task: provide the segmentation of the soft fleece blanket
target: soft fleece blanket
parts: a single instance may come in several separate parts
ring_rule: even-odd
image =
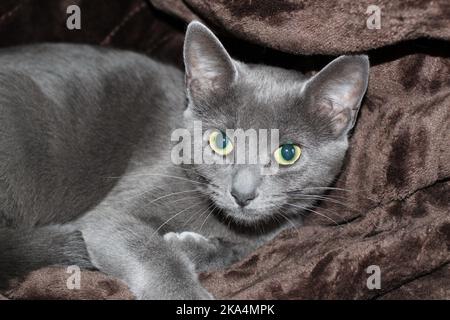
[[[140,0],[109,1],[105,0],[53,0],[44,2],[36,0],[3,0],[0,5],[0,42],[2,46],[40,41],[84,42],[135,50],[182,67],[181,51],[185,22],[195,19],[204,21],[219,34],[233,55],[250,62],[263,62],[311,72],[320,68],[334,56],[352,53],[368,53],[371,61],[370,85],[351,139],[351,145],[342,172],[328,196],[335,200],[323,202],[306,220],[306,227],[287,231],[240,262],[225,270],[200,275],[204,284],[217,298],[236,299],[450,299],[450,3],[446,0],[377,1],[381,14],[381,29],[367,29],[367,7],[374,1],[342,1],[272,0],[268,1]],[[67,290],[65,269],[51,267],[33,272],[24,279],[16,279],[2,296],[12,299],[133,299],[132,295],[122,282],[97,272],[83,271],[80,290]],[[79,4],[82,12],[82,30],[70,31],[65,28],[66,9],[69,4]],[[381,273],[381,289],[369,289],[367,267],[377,265]]]

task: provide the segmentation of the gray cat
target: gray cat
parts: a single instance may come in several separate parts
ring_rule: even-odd
[[[367,85],[369,64],[366,56],[341,56],[310,79],[297,72],[263,65],[249,65],[232,59],[212,32],[199,22],[193,22],[188,27],[184,49],[185,73],[135,53],[81,45],[49,44],[3,49],[0,54],[0,286],[6,286],[8,279],[24,275],[28,271],[50,264],[76,264],[81,267],[97,269],[124,280],[139,299],[208,299],[213,297],[198,283],[197,272],[222,268],[240,259],[287,227],[301,224],[300,213],[307,211],[339,173],[348,145],[348,132],[353,126]],[[203,130],[214,130],[208,141],[202,141],[202,147],[212,149],[211,156],[225,158],[230,155],[233,141],[223,133],[229,128],[278,129],[281,145],[267,154],[266,162],[255,164],[174,164],[171,157],[173,131],[179,128],[191,129],[194,120],[202,121]],[[262,175],[260,169],[275,162],[280,165],[275,175]]]

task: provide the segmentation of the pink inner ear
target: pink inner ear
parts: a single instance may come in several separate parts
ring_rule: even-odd
[[[330,119],[330,125],[335,135],[339,135],[349,126],[351,118],[351,110],[347,108],[343,108],[336,105],[331,100],[327,99],[320,103],[317,107],[317,111],[319,116],[326,119]]]
[[[345,109],[335,115],[331,120],[334,133],[337,135],[341,134],[345,129],[349,126],[351,118],[351,112],[349,109]]]
[[[319,115],[319,116],[330,117],[330,116],[333,112],[333,108],[332,103],[331,101],[322,101],[317,107],[317,111]]]

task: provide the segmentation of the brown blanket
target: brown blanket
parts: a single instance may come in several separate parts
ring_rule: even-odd
[[[298,1],[278,0],[262,1],[152,0],[154,7],[141,0],[112,1],[102,0],[70,1],[80,5],[83,17],[81,31],[68,31],[65,27],[65,0],[46,1],[4,0],[0,5],[0,42],[2,46],[39,41],[64,41],[93,43],[133,49],[180,66],[183,24],[158,9],[187,21],[195,18],[203,20],[226,38],[225,43],[232,53],[247,61],[272,63],[305,71],[316,70],[331,59],[325,56],[357,52],[368,53],[372,64],[369,89],[351,140],[351,147],[341,174],[329,196],[307,219],[305,227],[288,231],[241,262],[226,270],[202,275],[202,282],[219,298],[332,299],[450,298],[450,209],[450,3],[446,0],[376,1],[381,10],[381,30],[366,28],[367,8],[371,1]],[[121,282],[96,272],[83,272],[80,290],[68,290],[66,284],[67,274],[64,269],[47,268],[33,273],[21,281],[16,281],[4,295],[10,298],[93,298],[97,299],[132,298]],[[381,289],[368,290],[366,267],[377,265],[381,272]]]

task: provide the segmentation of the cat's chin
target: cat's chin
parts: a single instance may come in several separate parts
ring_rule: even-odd
[[[224,210],[227,216],[239,224],[250,226],[261,223],[262,222],[269,221],[272,215],[269,211],[271,210],[266,211],[251,209],[239,208],[241,209],[236,209]]]

